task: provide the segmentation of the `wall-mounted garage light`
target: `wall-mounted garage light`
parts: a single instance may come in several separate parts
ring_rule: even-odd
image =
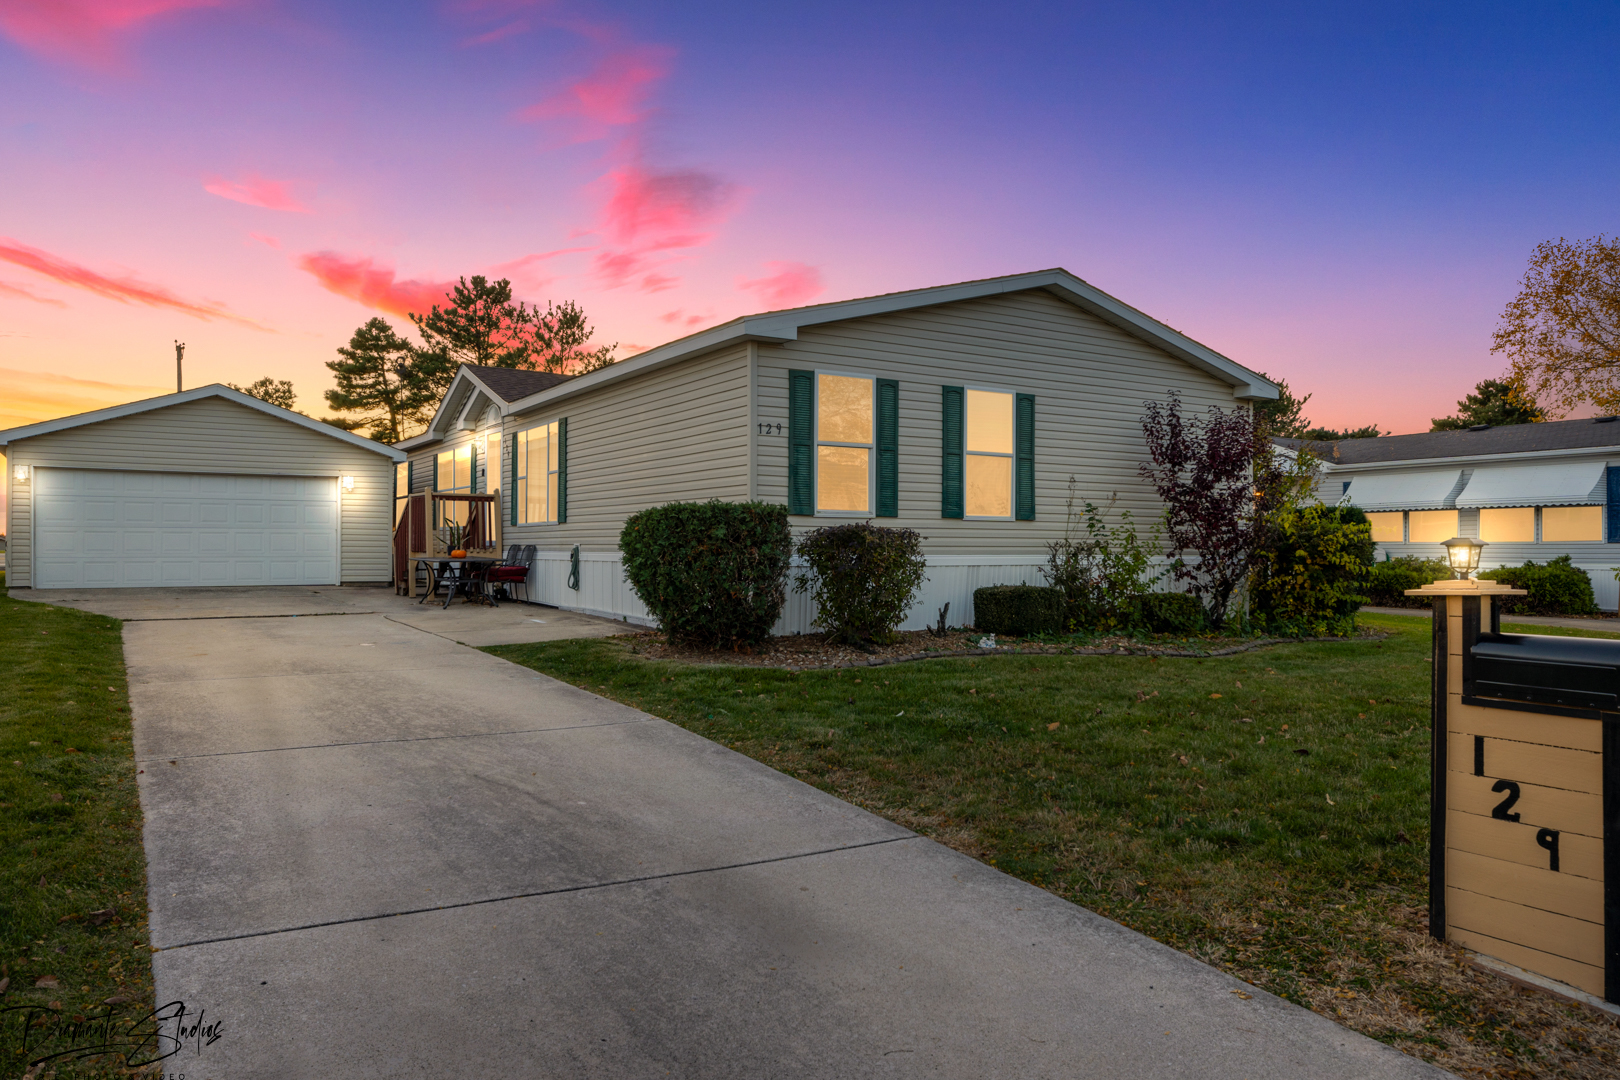
[[[355,486],[355,477],[352,475],[343,475],[340,480],[342,490],[346,493],[353,493]]]
[[[30,479],[31,471],[31,466],[27,464],[17,464],[13,466],[13,476],[16,481],[21,482],[26,482]]]

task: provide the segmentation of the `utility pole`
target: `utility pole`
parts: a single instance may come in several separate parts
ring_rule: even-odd
[[[177,393],[183,391],[182,362],[186,345],[175,340],[176,364]]]

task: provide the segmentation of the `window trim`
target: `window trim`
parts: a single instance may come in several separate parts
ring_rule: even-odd
[[[877,408],[877,376],[858,372],[831,370],[816,368],[814,372],[812,391],[812,440],[812,492],[813,516],[819,517],[856,519],[875,517],[876,504]],[[820,380],[823,375],[836,377],[860,379],[869,383],[871,415],[870,443],[856,443],[820,439]],[[867,482],[868,502],[865,511],[823,510],[819,502],[820,448],[825,445],[863,449],[867,451]]]
[[[982,521],[1017,521],[1017,402],[1019,391],[981,385],[963,384],[962,422],[963,492],[963,520]],[[1012,449],[1006,454],[969,450],[969,415],[967,395],[973,392],[1004,394],[1010,399],[1012,425],[1010,430]],[[975,515],[968,513],[968,501],[967,466],[969,457],[991,457],[1004,458],[1009,462],[1008,473],[1008,497],[1009,513],[1005,515]]]
[[[510,527],[553,527],[565,523],[561,510],[563,470],[559,469],[564,453],[562,446],[564,435],[563,418],[559,417],[550,421],[542,421],[507,433],[512,460],[511,489],[510,496],[517,520]],[[525,521],[527,485],[530,479],[526,471],[527,462],[520,459],[519,448],[521,443],[527,443],[529,433],[554,427],[558,450],[555,460],[549,460],[544,482],[549,500],[551,476],[558,476],[558,496],[549,507],[552,519],[544,521]]]

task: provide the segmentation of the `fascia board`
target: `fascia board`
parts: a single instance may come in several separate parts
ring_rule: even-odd
[[[1424,458],[1362,463],[1336,463],[1323,459],[1327,471],[1335,473],[1352,473],[1394,469],[1451,466],[1467,467],[1481,463],[1516,462],[1532,462],[1551,458],[1590,457],[1608,459],[1620,459],[1620,445],[1606,447],[1568,448],[1555,450],[1525,451],[1488,455],[1465,455],[1440,458]]]
[[[0,432],[0,448],[11,442],[179,405],[211,397],[219,397],[349,444],[378,453],[397,463],[405,460],[405,453],[391,446],[335,427],[294,411],[275,406],[220,384],[212,384],[199,388],[7,430]]]
[[[726,346],[747,341],[784,342],[798,340],[800,328],[1015,292],[1044,288],[1134,336],[1141,338],[1232,386],[1234,397],[1243,400],[1272,400],[1279,396],[1279,388],[1259,375],[1114,298],[1060,268],[1029,273],[743,317],[653,349],[600,370],[510,403],[507,414],[526,413],[619,379],[630,378],[657,367]]]

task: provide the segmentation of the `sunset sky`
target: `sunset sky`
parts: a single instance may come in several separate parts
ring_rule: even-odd
[[[494,0],[362,4],[276,0],[0,0],[0,428],[173,390],[173,340],[186,341],[186,384],[291,378],[302,409],[322,416],[327,361],[365,319],[379,312],[400,327],[459,274],[507,276],[530,302],[577,300],[622,356],[746,312],[1061,266],[1244,364],[1289,379],[1316,423],[1418,431],[1505,362],[1489,353],[1491,331],[1538,241],[1615,232],[1620,153],[1615,4],[1228,5],[1117,3],[663,3]]]

